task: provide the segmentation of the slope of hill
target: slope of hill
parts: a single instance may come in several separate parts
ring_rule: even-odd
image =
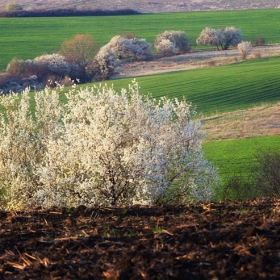
[[[64,0],[60,1],[52,0],[22,0],[17,2],[26,10],[43,9],[77,8],[78,9],[109,9],[113,10],[120,9],[133,9],[143,13],[168,12],[196,11],[223,10],[253,9],[260,9],[275,8],[279,7],[279,0],[257,0],[253,1],[235,0],[221,0],[217,1],[213,0],[175,0],[157,1],[141,0],[143,1],[135,0],[106,0],[106,7],[103,0]],[[6,4],[12,2],[9,0],[0,0],[0,9],[5,9]]]

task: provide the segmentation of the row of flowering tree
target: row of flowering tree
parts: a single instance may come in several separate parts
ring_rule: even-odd
[[[7,73],[12,76],[25,77],[35,75],[45,82],[53,75],[55,79],[63,79],[68,76],[73,80],[78,79],[82,82],[106,79],[117,73],[122,61],[133,60],[149,60],[154,59],[153,46],[157,52],[163,56],[187,53],[191,50],[189,39],[184,31],[172,31],[166,31],[158,35],[155,40],[154,46],[146,41],[146,39],[139,39],[134,36],[122,37],[124,36],[115,36],[104,46],[98,51],[92,36],[84,34],[78,34],[73,38],[62,43],[61,48],[58,53],[42,55],[32,60],[27,60],[13,59],[9,64],[7,68]],[[242,41],[241,31],[233,27],[228,27],[223,30],[218,30],[207,28],[202,31],[200,36],[197,40],[197,44],[208,44],[216,46],[218,48],[226,49],[231,45],[235,46]]]

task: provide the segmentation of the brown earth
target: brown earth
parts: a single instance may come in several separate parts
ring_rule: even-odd
[[[63,0],[59,1],[55,0],[20,0],[16,1],[6,0],[0,0],[0,9],[5,9],[6,4],[13,2],[19,3],[25,10],[30,10],[39,9],[43,10],[67,8],[83,10],[94,9],[107,9],[111,10],[124,9],[133,9],[140,12],[145,13],[172,12],[199,11],[224,10],[258,9],[264,9],[279,8],[279,0],[256,0],[252,1],[236,0],[169,0],[156,0],[152,1],[148,0],[106,0],[105,2],[101,0]]]
[[[244,202],[200,203],[186,205],[146,206],[95,208],[88,208],[81,206],[75,209],[57,208],[38,208],[27,212],[0,211],[0,279],[214,279],[279,279],[280,271],[280,199],[264,199]]]

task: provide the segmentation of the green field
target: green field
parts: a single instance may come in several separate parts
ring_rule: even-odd
[[[55,52],[59,49],[62,42],[76,34],[81,33],[88,33],[93,35],[99,48],[105,44],[114,36],[119,33],[132,32],[141,38],[145,38],[151,43],[155,40],[156,35],[166,30],[183,30],[190,37],[192,46],[196,48],[195,41],[202,29],[207,26],[213,28],[222,28],[226,26],[234,26],[242,30],[244,39],[253,41],[259,37],[264,37],[267,43],[273,43],[280,42],[280,27],[279,23],[280,13],[280,9],[272,10],[255,10],[200,12],[182,13],[150,14],[123,16],[97,17],[31,18],[0,18],[1,34],[0,41],[1,49],[0,72],[5,70],[8,62],[15,57],[22,59],[31,59],[44,53],[50,53]]]
[[[205,68],[154,75],[139,77],[135,78],[140,87],[140,93],[145,94],[151,93],[153,98],[158,98],[164,96],[171,98],[175,97],[181,99],[184,95],[189,102],[193,103],[198,113],[207,116],[219,112],[224,112],[250,108],[261,105],[263,103],[274,103],[280,101],[280,73],[279,69],[280,61],[280,57],[263,58],[224,66]],[[126,78],[103,82],[109,85],[113,85],[116,90],[127,87],[133,78]],[[67,102],[62,94],[61,101]],[[81,87],[90,86],[93,84],[81,85]]]
[[[188,101],[192,102],[196,107],[198,112],[207,115],[219,112],[223,112],[249,108],[259,105],[263,102],[276,102],[280,100],[280,57],[271,57],[248,61],[240,63],[217,67],[206,68],[155,75],[136,78],[141,88],[141,93],[151,93],[153,97],[157,98],[163,96],[182,98],[182,96],[186,96]],[[116,90],[126,86],[132,80],[127,78],[106,82],[109,84],[113,83]]]
[[[259,149],[263,150],[270,149],[280,151],[280,135],[276,135],[278,136],[273,136],[252,138],[237,140],[223,141],[207,142],[203,144],[203,149],[205,153],[206,158],[210,159],[214,166],[219,169],[221,179],[225,179],[230,177],[234,175],[238,175],[244,176],[248,175],[254,166],[254,157]]]

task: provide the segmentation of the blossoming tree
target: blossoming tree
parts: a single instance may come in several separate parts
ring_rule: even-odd
[[[0,196],[3,201],[11,207],[24,207],[32,205],[108,205],[141,203],[148,204],[170,202],[182,202],[188,200],[209,200],[213,198],[215,186],[217,182],[217,174],[211,163],[204,159],[201,143],[203,136],[200,122],[192,119],[195,113],[191,105],[185,101],[171,100],[164,97],[158,100],[140,94],[138,84],[134,81],[128,88],[117,92],[112,87],[104,86],[80,89],[74,88],[66,94],[68,101],[66,105],[59,102],[59,91],[47,89],[35,94],[36,108],[34,119],[30,111],[29,92],[25,91],[20,98],[16,95],[1,96],[0,103],[6,108],[6,112],[1,114],[0,139],[0,190],[5,196]]]
[[[235,46],[242,41],[242,35],[241,30],[234,27],[227,27],[223,29],[214,29],[207,27],[206,28],[202,30],[200,35],[195,42],[199,45],[208,45],[215,46],[219,51],[219,48],[223,50],[227,50],[228,49],[230,45]]]
[[[153,57],[152,49],[152,45],[147,42],[146,39],[131,38],[127,38],[117,35],[119,36],[114,36],[107,45],[104,45],[113,51],[116,55],[118,59],[132,59],[141,60],[152,59]]]
[[[188,52],[191,48],[189,42],[189,40],[186,35],[184,31],[179,31],[169,30],[171,31],[166,31],[161,34],[157,35],[154,45],[155,47],[161,54],[166,55],[180,54]]]

